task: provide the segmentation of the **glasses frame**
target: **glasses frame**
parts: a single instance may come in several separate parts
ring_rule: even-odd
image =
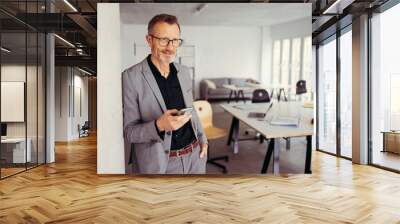
[[[151,36],[153,38],[157,39],[159,45],[163,47],[164,47],[168,46],[171,41],[172,45],[172,46],[177,47],[179,47],[183,45],[184,40],[179,38],[180,39],[173,39],[165,38],[161,38],[151,34],[148,35]],[[168,40],[167,44],[163,45],[162,43],[161,45],[161,41],[165,41]],[[174,45],[174,41],[179,41],[178,45]]]

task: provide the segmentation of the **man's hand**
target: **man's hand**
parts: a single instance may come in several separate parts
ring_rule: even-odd
[[[186,114],[177,116],[175,115],[178,111],[175,109],[171,110],[169,110],[165,111],[165,113],[157,119],[156,124],[159,130],[162,131],[174,131],[180,128],[187,122],[191,119],[192,115],[188,115]]]
[[[200,147],[200,151],[201,149],[200,154],[200,158],[202,158],[206,156],[207,154],[208,144],[201,144]]]

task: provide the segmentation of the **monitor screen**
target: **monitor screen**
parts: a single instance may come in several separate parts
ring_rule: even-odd
[[[1,123],[1,136],[7,136],[7,124],[3,123]]]

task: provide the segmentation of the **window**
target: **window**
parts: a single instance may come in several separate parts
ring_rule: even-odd
[[[281,41],[279,40],[275,40],[273,46],[273,64],[272,68],[273,68],[271,79],[271,83],[274,85],[278,85],[279,84],[280,70],[281,49]]]
[[[290,65],[291,70],[289,79],[290,81],[290,86],[295,86],[297,81],[300,80],[300,76],[301,58],[301,38],[296,38],[292,40],[292,49],[291,54],[292,52],[291,59],[291,67]]]
[[[284,39],[282,43],[282,47],[281,64],[281,72],[279,81],[280,85],[281,85],[285,87],[289,85],[289,68],[290,50],[290,39]]]
[[[371,57],[372,61],[371,81],[370,116],[371,123],[370,128],[372,145],[371,154],[371,162],[373,164],[393,169],[400,170],[400,149],[400,138],[400,134],[391,136],[392,139],[384,139],[384,132],[396,131],[400,130],[400,102],[399,98],[400,94],[400,65],[399,61],[400,43],[399,44],[400,34],[397,29],[400,18],[400,3],[382,13],[374,15],[371,20],[372,44],[372,53]],[[385,143],[394,143],[394,150],[389,150]]]
[[[350,158],[352,157],[352,34],[351,29],[340,36],[340,42],[340,123],[340,144],[341,142],[340,151],[342,156]]]
[[[16,107],[23,116],[16,119],[10,118],[9,120],[6,115],[1,118],[1,123],[4,128],[2,132],[2,144],[0,144],[0,178],[4,178],[11,175],[18,173],[45,163],[45,62],[46,58],[45,45],[45,34],[23,25],[19,26],[14,25],[10,28],[9,24],[3,23],[0,32],[0,40],[1,50],[0,67],[1,71],[0,80],[1,98],[6,99],[12,96],[22,96],[20,106]],[[33,2],[18,2],[18,6],[21,11],[21,16],[24,12],[33,13],[43,12],[40,6],[44,5],[44,1],[37,1]],[[16,102],[2,100],[0,107],[1,114],[15,115],[18,111],[10,109]],[[5,21],[12,21],[15,19],[0,12],[0,16]],[[4,4],[12,4],[12,2],[4,2]]]
[[[307,81],[307,89],[311,91],[310,92],[313,90],[312,67],[313,69],[312,62],[312,41],[310,36],[308,37],[303,38],[303,54],[302,73],[300,78]]]
[[[297,81],[302,79],[307,81],[306,82],[308,94],[304,94],[309,98],[301,98],[303,99],[312,100],[312,52],[311,39],[310,35],[305,37],[297,37],[290,39],[275,40],[273,43],[272,68],[272,73],[270,82],[274,88],[284,88],[286,92],[289,96],[293,96],[296,92],[294,91]]]
[[[318,112],[318,149],[332,153],[336,153],[336,138],[337,134],[336,115],[336,68],[336,40],[334,36],[331,40],[324,44],[319,46],[318,51],[318,62],[319,66],[318,75]]]

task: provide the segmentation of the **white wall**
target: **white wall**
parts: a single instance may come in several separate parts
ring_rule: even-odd
[[[68,73],[68,67],[56,67],[55,70],[55,141],[68,141],[68,124],[69,110],[68,112],[69,104],[68,87],[70,83]]]
[[[88,119],[88,77],[82,75],[84,74],[75,68],[69,67],[56,67],[55,72],[56,73],[55,80],[55,141],[67,141],[79,138],[78,128],[78,124],[83,125]],[[76,106],[79,102],[77,97],[77,87],[81,90],[80,97],[82,113],[81,114]]]
[[[16,64],[3,64],[1,67],[1,76],[2,81],[11,81],[24,82],[26,86],[26,105],[21,108],[23,113],[26,112],[26,121],[20,122],[7,122],[7,137],[25,137],[25,134],[31,141],[31,148],[33,161],[36,161],[36,156],[39,152],[39,163],[44,163],[44,133],[45,135],[44,127],[45,123],[44,118],[44,77],[41,66],[34,66],[14,63]],[[54,153],[54,151],[49,148],[47,150],[48,155]],[[1,110],[12,110],[9,108],[1,108]],[[48,162],[52,162],[51,157],[49,157]],[[6,95],[1,97],[7,97]]]
[[[36,124],[37,116],[34,110],[35,110],[37,106],[36,101],[36,88],[27,88],[27,106],[31,106],[31,108],[27,108],[27,122],[7,122],[7,137],[25,137],[25,126],[28,125],[28,130],[27,134],[29,138],[32,133],[36,133]],[[28,66],[16,64],[1,65],[1,81],[15,81],[27,83],[26,80],[26,74],[30,87],[37,85],[36,84],[36,80],[33,79],[36,78],[36,66]],[[7,108],[1,108],[1,110],[7,110]],[[34,104],[30,103],[34,102]]]
[[[260,81],[261,81],[263,85],[268,85],[270,81],[272,61],[272,40],[271,27],[269,26],[266,26],[262,27],[262,38],[261,59],[261,68]]]
[[[275,25],[271,26],[271,36],[272,40],[301,37],[309,36],[311,35],[312,27],[311,14],[309,18],[310,19],[302,19],[291,22],[280,24]]]
[[[75,96],[73,96],[74,100],[74,105],[73,110],[75,110],[73,114],[72,121],[71,119],[72,127],[71,134],[73,138],[79,138],[79,133],[77,127],[79,123],[81,127],[85,122],[86,121],[88,121],[88,76],[81,76],[84,74],[79,71],[75,70],[74,81],[73,83],[74,87],[74,92]],[[77,90],[80,90],[80,100],[78,94]]]
[[[181,37],[185,40],[185,44],[195,46],[196,84],[196,96],[199,96],[198,91],[198,85],[201,80],[205,78],[220,77],[231,77],[260,79],[261,45],[261,27],[233,27],[211,26],[181,26],[182,33]],[[129,67],[143,60],[142,56],[138,58],[134,56],[134,42],[142,46],[146,44],[145,39],[147,32],[147,25],[141,25],[123,24],[121,32],[121,41],[122,69]]]

